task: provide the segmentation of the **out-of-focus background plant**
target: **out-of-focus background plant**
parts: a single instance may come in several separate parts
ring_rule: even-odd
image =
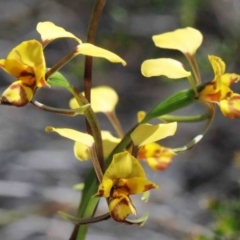
[[[107,2],[97,32],[96,44],[117,53],[127,61],[128,66],[124,68],[104,61],[95,61],[93,75],[93,86],[106,84],[116,89],[121,99],[116,110],[126,132],[135,123],[137,111],[149,109],[171,94],[189,85],[186,81],[178,80],[170,81],[163,77],[147,79],[140,74],[140,64],[147,59],[156,57],[172,57],[184,62],[182,55],[176,51],[158,49],[154,45],[150,36],[190,25],[200,30],[204,36],[203,44],[198,51],[197,57],[203,77],[203,81],[210,81],[213,77],[212,70],[207,58],[207,54],[213,54],[222,58],[226,63],[228,72],[240,73],[239,55],[240,51],[240,2],[236,0],[213,0],[209,1],[193,0],[173,0],[129,1],[112,0]],[[160,239],[164,240],[185,239],[227,239],[236,240],[240,238],[239,189],[239,157],[240,149],[239,120],[226,119],[218,112],[214,124],[204,140],[190,151],[176,157],[170,168],[163,172],[151,172],[146,165],[146,170],[155,182],[161,186],[160,190],[151,194],[151,201],[144,205],[137,196],[134,200],[140,214],[149,211],[150,217],[143,229],[117,224],[111,220],[92,225],[87,239]],[[57,215],[58,210],[75,213],[81,192],[73,189],[73,185],[84,180],[87,171],[90,167],[90,163],[80,164],[73,156],[71,142],[53,135],[46,134],[43,129],[48,125],[59,127],[68,125],[79,130],[79,118],[60,117],[46,112],[41,112],[30,106],[20,109],[4,106],[0,107],[0,220],[0,235],[2,239],[21,240],[39,239],[64,240],[68,238],[72,230],[73,225]],[[0,58],[4,58],[9,51],[20,42],[38,37],[35,27],[39,21],[52,21],[77,35],[85,42],[88,22],[94,1],[84,0],[75,1],[59,0],[21,0],[0,0]],[[47,62],[49,67],[72,49],[72,40],[62,39],[47,47]],[[71,96],[59,88],[51,95],[52,89],[46,89],[37,96],[41,101],[56,107],[65,107]],[[163,140],[174,147],[182,145],[196,135],[201,124],[182,124],[176,139]],[[82,89],[78,79],[83,75],[83,58],[79,57],[64,67],[62,71],[73,84]],[[1,93],[12,81],[11,77],[1,71]],[[102,129],[112,130],[104,116],[98,114]],[[185,113],[192,114],[199,112],[198,106],[187,108]],[[104,213],[107,207],[104,201],[99,206],[99,214]],[[237,84],[234,90],[239,93],[240,88]],[[81,131],[86,124],[83,118]]]

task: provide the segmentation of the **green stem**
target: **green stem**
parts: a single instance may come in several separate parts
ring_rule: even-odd
[[[99,164],[101,167],[102,170],[103,168],[103,149],[101,133],[100,127],[97,119],[96,116],[91,107],[88,107],[85,111],[84,113],[87,120],[90,126],[95,143],[97,157],[99,162]],[[72,86],[68,88],[70,89],[69,90],[73,95],[78,103],[80,107],[84,105],[89,104],[85,97],[75,88]]]
[[[196,82],[196,84],[200,84],[201,82],[201,77],[197,62],[195,56],[196,55],[185,54],[186,57],[188,61],[189,62],[194,74]]]
[[[207,112],[207,113],[199,115],[191,116],[186,116],[170,115],[164,115],[158,118],[165,122],[176,122],[174,121],[179,122],[190,123],[203,121],[209,118],[209,112]]]
[[[106,112],[105,114],[115,130],[118,136],[118,137],[123,138],[124,134],[122,128],[122,127],[118,119],[114,110],[111,112]]]
[[[76,49],[74,49],[74,50],[64,57],[57,63],[51,68],[47,71],[45,75],[45,79],[49,79],[48,78],[62,67],[73,58],[76,56]]]
[[[216,113],[215,105],[213,103],[209,103],[201,101],[198,102],[200,103],[207,107],[208,111],[208,120],[202,132],[195,137],[189,142],[185,145],[183,146],[178,148],[172,149],[175,153],[179,153],[184,152],[190,149],[196,145],[204,136],[207,132],[212,124],[213,121],[215,117],[215,111]]]
[[[94,44],[97,28],[102,11],[107,0],[96,0],[91,14],[88,30],[87,42]],[[88,189],[84,188],[82,198],[80,202],[79,208],[77,216],[80,217],[91,217],[94,213],[99,200],[97,197],[91,198],[89,195]],[[84,90],[86,99],[91,103],[91,96],[90,98],[92,79],[92,57],[86,56],[85,60],[84,75]],[[90,122],[88,121],[86,125],[88,133],[95,135],[96,153],[102,170],[104,170],[103,153],[102,140],[101,136],[100,127],[95,133],[91,131]],[[84,225],[85,226],[75,226],[72,234],[69,240],[84,240],[86,237],[88,226]],[[87,178],[85,182],[92,186],[91,190],[96,191],[96,181],[94,175],[91,170],[90,179]],[[90,111],[86,114],[94,113]],[[89,116],[85,115],[87,119],[87,121]],[[84,200],[85,195],[87,201]],[[90,190],[90,194],[92,193]],[[93,208],[92,206],[93,203]],[[95,114],[94,115],[95,118]]]
[[[89,104],[85,105],[84,104],[82,108],[72,109],[66,109],[56,108],[48,106],[45,105],[35,100],[32,100],[31,103],[32,104],[36,107],[42,110],[55,113],[73,117],[79,114],[84,112],[84,108],[85,109],[91,105]]]
[[[188,78],[188,80],[195,94],[196,99],[198,97],[198,93],[197,89],[196,84],[191,74]]]
[[[96,0],[95,3],[91,16],[88,29],[87,40],[88,43],[94,44],[98,25],[104,6],[106,2],[106,0]],[[93,59],[91,56],[87,56],[85,57],[84,76],[84,91],[86,99],[90,102],[91,102],[91,96],[90,96],[92,81],[92,65]]]
[[[75,217],[67,214],[63,212],[58,212],[58,213],[61,217],[78,225],[82,225],[94,223],[101,221],[106,220],[110,218],[110,214],[108,213],[106,213],[102,215],[91,218],[84,219]]]
[[[91,148],[90,146],[90,150],[92,159],[92,163],[99,182],[102,182],[103,174],[101,167],[99,163],[98,157],[97,156],[95,148],[95,146],[94,144]]]

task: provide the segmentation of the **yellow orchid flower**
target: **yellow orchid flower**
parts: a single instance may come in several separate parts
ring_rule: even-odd
[[[233,83],[237,83],[240,79],[240,75],[233,73],[225,73],[225,64],[220,57],[213,56],[209,56],[209,60],[212,66],[215,75],[213,80],[205,85],[203,89],[199,91],[199,99],[201,100],[218,104],[224,116],[234,119],[235,118],[240,117],[240,94],[235,93],[229,88]]]
[[[20,44],[11,50],[11,52],[7,55],[6,59],[0,59],[0,67],[4,70],[9,74],[18,79],[13,83],[3,92],[1,100],[1,104],[6,104],[13,105],[19,107],[23,106],[30,102],[35,93],[36,89],[39,87],[48,86],[48,85],[45,79],[45,70],[46,68],[45,63],[45,59],[43,53],[43,49],[41,43],[35,40],[31,40],[29,41],[25,41]]]
[[[142,160],[148,163],[148,164],[153,170],[162,171],[169,167],[170,163],[171,164],[173,157],[177,154],[174,152],[169,148],[163,147],[156,143],[150,143],[140,147],[137,157],[137,159]]]
[[[173,158],[176,154],[169,148],[159,145],[156,141],[160,140],[169,136],[174,135],[177,129],[177,122],[172,122],[172,123],[152,125],[150,124],[141,124],[135,129],[131,135],[134,144],[140,147],[138,152],[137,159],[147,162],[150,167],[154,170],[160,171],[161,170],[165,170],[171,163]],[[138,112],[138,119],[141,120],[145,115],[145,113],[141,111],[142,112]]]
[[[147,77],[157,76],[164,75],[171,79],[178,79],[187,77],[195,92],[197,97],[196,84],[201,82],[201,78],[195,57],[195,53],[202,43],[203,37],[201,33],[196,29],[189,27],[185,27],[187,28],[177,29],[177,30],[153,36],[152,38],[154,43],[156,47],[178,50],[183,53],[188,60],[192,68],[195,78],[195,82],[191,75],[191,72],[185,70],[181,62],[179,62],[173,59],[167,58],[153,59],[147,60],[142,63],[141,70],[142,74]]]
[[[56,39],[61,38],[72,38],[76,40],[79,44],[80,45],[77,45],[74,51],[73,57],[78,55],[81,54],[94,57],[99,57],[104,58],[114,63],[122,63],[125,67],[126,63],[122,58],[121,58],[117,55],[109,51],[89,43],[82,43],[82,41],[73,34],[67,31],[63,28],[55,25],[54,23],[48,21],[46,22],[42,22],[38,23],[37,28],[37,30],[41,36],[43,46],[45,46],[50,42]]]
[[[102,182],[99,186],[96,196],[108,198],[109,211],[113,219],[119,222],[125,222],[125,220],[129,214],[137,214],[136,210],[129,196],[130,195],[142,193],[149,190],[154,188],[156,189],[160,188],[157,185],[147,179],[144,170],[136,158],[135,158],[128,152],[126,151],[121,153],[115,154],[111,163],[104,174]]]

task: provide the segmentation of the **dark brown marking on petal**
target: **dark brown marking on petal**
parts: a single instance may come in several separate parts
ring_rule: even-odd
[[[238,82],[239,80],[239,78],[237,77],[230,77],[230,85]]]
[[[156,188],[154,184],[147,184],[149,185],[145,185],[144,188],[143,192],[147,191],[151,189]]]
[[[44,78],[42,77],[39,82],[40,82],[41,86],[49,86],[46,82]]]
[[[36,76],[32,73],[25,70],[21,72],[20,77],[24,77],[29,76],[34,77]]]
[[[10,102],[7,98],[6,96],[2,96],[1,99],[1,104],[6,105],[12,105],[17,107],[21,107],[24,106],[29,103],[29,98],[28,100],[27,95],[25,91],[21,85],[19,84],[14,84],[9,87],[9,88],[14,90],[18,89],[18,92],[20,96],[18,101],[14,101]]]
[[[125,216],[121,216],[121,218],[119,212],[121,212],[121,206],[124,205],[129,206],[129,202],[125,199],[127,198],[123,198],[116,204],[115,205],[113,209],[110,213],[113,219],[118,222],[125,222],[125,220],[129,214],[125,214]]]
[[[97,194],[94,196],[99,196],[100,197],[104,195],[104,189],[100,189],[102,190],[98,190]]]

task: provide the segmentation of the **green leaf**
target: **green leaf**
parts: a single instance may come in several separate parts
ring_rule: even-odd
[[[156,117],[159,117],[166,114],[182,108],[193,103],[196,98],[195,99],[195,94],[193,90],[191,89],[187,89],[189,90],[184,90],[177,93],[171,96],[162,102],[154,108],[153,109],[153,110],[148,113],[144,119],[143,122],[147,122],[152,119]]]
[[[70,85],[66,78],[59,72],[56,72],[50,76],[47,80],[47,83],[51,86],[55,87],[66,88],[68,89],[70,86]]]

